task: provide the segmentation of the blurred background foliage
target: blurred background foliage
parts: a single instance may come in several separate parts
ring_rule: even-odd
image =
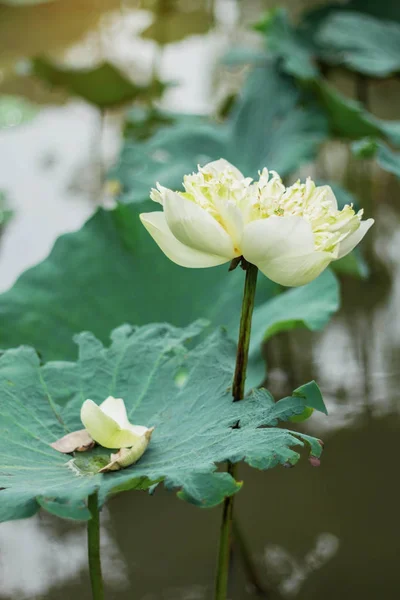
[[[400,6],[391,0],[352,0],[348,2],[235,0],[114,0],[66,1],[0,0],[0,236],[0,348],[32,344],[45,360],[74,358],[73,334],[89,328],[106,344],[110,330],[124,322],[168,321],[181,326],[200,316],[225,327],[235,339],[242,281],[240,272],[228,274],[225,267],[199,271],[181,269],[164,258],[138,222],[138,213],[149,208],[148,191],[156,182],[179,189],[183,175],[208,161],[224,156],[253,178],[262,166],[280,171],[287,183],[308,175],[333,186],[340,205],[352,202],[377,221],[361,249],[338,263],[309,286],[287,291],[263,279],[258,292],[249,384],[265,381],[280,396],[313,377],[319,381],[330,409],[329,424],[316,416],[304,425],[305,431],[325,430],[331,445],[325,474],[319,481],[300,467],[303,500],[298,501],[303,518],[285,513],[291,488],[281,480],[288,473],[248,477],[254,503],[243,500],[242,519],[248,526],[252,548],[271,598],[335,598],[340,593],[362,598],[394,597],[395,554],[400,545],[387,529],[395,513],[385,503],[385,515],[370,514],[361,501],[383,486],[378,471],[370,472],[379,448],[389,474],[396,452],[389,432],[397,426],[400,331],[397,323],[399,284],[400,79]],[[134,576],[140,580],[139,597],[148,600],[163,598],[208,598],[213,571],[200,572],[197,565],[212,560],[212,515],[197,529],[195,513],[180,511],[160,492],[157,507],[198,532],[198,548],[188,553],[187,568],[154,572],[150,543]],[[25,583],[9,575],[3,598],[42,596],[67,598],[74,588],[80,562],[68,577],[49,575],[47,584],[37,582],[32,570]],[[122,537],[123,518],[130,501],[120,498],[111,516],[125,560],[134,560]],[[274,480],[281,489],[274,503],[291,535],[281,532],[263,508]],[[249,597],[245,573],[237,573],[234,600]],[[127,584],[122,582],[117,598],[131,598]],[[169,536],[165,524],[156,538]],[[386,526],[385,550],[379,542]],[[251,516],[263,525],[251,527]],[[376,500],[376,511],[383,507],[383,500]],[[386,500],[391,486],[384,482]],[[366,561],[375,565],[367,574]],[[109,575],[110,587],[119,583]]]

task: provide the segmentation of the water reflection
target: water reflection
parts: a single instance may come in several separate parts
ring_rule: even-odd
[[[0,531],[0,576],[1,584],[0,597],[13,599],[41,597],[48,593],[53,597],[53,589],[64,586],[74,580],[80,580],[82,575],[87,573],[86,529],[82,524],[66,527],[59,521],[47,515],[41,514],[30,519],[2,524]],[[103,511],[102,516],[101,541],[105,582],[117,590],[128,587],[127,569],[110,530],[109,516],[107,511]]]
[[[335,535],[328,533],[320,533],[315,541],[314,547],[306,554],[302,560],[299,560],[283,548],[279,546],[268,545],[265,550],[265,561],[268,571],[273,578],[279,580],[278,589],[283,597],[295,597],[310,574],[322,568],[337,552],[339,548],[339,539]]]

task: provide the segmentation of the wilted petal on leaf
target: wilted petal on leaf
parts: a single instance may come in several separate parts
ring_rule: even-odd
[[[86,429],[83,429],[67,434],[56,441],[50,444],[52,448],[62,453],[71,453],[75,451],[82,452],[91,449],[96,444],[92,438],[89,434]]]
[[[110,461],[111,462],[98,471],[102,473],[119,470],[130,466],[139,460],[146,450],[149,444],[154,428],[150,428],[132,448],[122,448],[116,453],[111,454]]]

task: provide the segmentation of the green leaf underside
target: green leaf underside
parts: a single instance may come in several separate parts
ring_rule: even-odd
[[[288,175],[302,164],[314,158],[320,144],[327,135],[326,121],[315,105],[301,106],[302,96],[288,76],[279,73],[275,62],[271,62],[267,67],[255,69],[250,75],[226,122],[222,123],[184,123],[162,129],[150,140],[140,143],[126,140],[119,162],[110,174],[110,178],[119,180],[123,190],[123,202],[141,202],[149,198],[149,190],[158,180],[162,185],[175,189],[181,189],[183,175],[196,170],[197,166],[223,157],[239,168],[247,176],[256,177],[258,170],[266,166],[279,172],[281,176]]]
[[[181,497],[199,506],[212,506],[221,502],[225,495],[234,493],[241,488],[228,474],[216,472],[216,465],[229,459],[234,462],[244,459],[249,465],[263,469],[286,463],[294,464],[300,457],[291,447],[306,442],[314,456],[320,456],[322,446],[315,438],[273,427],[280,421],[301,413],[317,392],[312,382],[304,393],[275,402],[266,390],[258,390],[243,402],[233,403],[229,389],[232,379],[235,348],[224,332],[218,330],[197,345],[193,340],[202,330],[203,325],[198,321],[184,330],[162,324],[133,328],[124,325],[113,332],[111,345],[107,349],[89,332],[76,337],[79,348],[78,362],[51,362],[42,366],[33,348],[24,347],[7,351],[0,357],[0,489],[0,521],[31,516],[41,507],[59,516],[83,520],[89,518],[86,502],[89,495],[98,490],[101,505],[110,494],[129,489],[145,489],[162,480],[167,488],[179,489]],[[52,449],[49,444],[67,432],[81,428],[79,415],[82,402],[89,397],[99,404],[108,395],[124,398],[131,423],[156,426],[150,446],[138,463],[124,470],[104,475],[91,472],[100,465],[105,451],[100,448],[77,456],[76,461]],[[185,384],[177,386],[174,374],[183,368],[187,373]],[[240,429],[231,428],[239,421]]]
[[[157,95],[161,92],[163,86],[158,83],[145,87],[135,85],[129,80],[111,63],[105,62],[91,69],[72,69],[61,67],[51,63],[46,59],[41,57],[33,60],[33,72],[40,78],[53,86],[64,88],[74,95],[78,96],[91,103],[101,108],[107,108],[120,105],[140,97],[142,99]]]
[[[197,318],[206,318],[214,325],[225,325],[234,340],[237,334],[245,273],[239,268],[229,274],[228,264],[210,269],[187,269],[177,266],[165,257],[140,223],[138,206],[122,205],[113,211],[100,210],[80,231],[60,237],[49,257],[40,264],[24,273],[11,290],[0,296],[0,347],[7,348],[28,344],[36,348],[44,360],[76,358],[76,347],[72,342],[72,336],[84,329],[90,330],[106,344],[110,330],[125,322],[141,325],[149,322],[164,321],[183,327]],[[291,302],[285,303],[284,299],[288,293],[295,304],[291,310],[302,318],[304,325],[313,329],[325,323],[337,304],[338,290],[333,276],[326,271],[311,287],[311,291],[317,287],[322,299],[312,298],[307,292],[308,286],[299,289],[300,296],[305,294],[305,302],[314,308],[314,314],[304,319],[296,295],[286,291],[280,295],[286,311]],[[261,319],[256,320],[253,329],[254,334],[261,341],[268,326],[279,332],[280,324],[286,329],[287,315],[285,311],[274,310],[274,319],[268,318],[270,301],[280,290],[279,286],[260,275],[255,304],[263,308],[268,320],[265,327]],[[258,381],[253,378],[252,385],[262,382],[263,372],[257,372]],[[254,360],[260,347],[253,345]]]

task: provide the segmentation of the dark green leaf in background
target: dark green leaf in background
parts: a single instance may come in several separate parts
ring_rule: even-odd
[[[334,87],[327,79],[323,78],[316,66],[326,50],[316,44],[318,29],[305,33],[301,27],[296,28],[291,24],[287,12],[281,9],[272,11],[267,26],[261,28],[266,40],[269,51],[279,62],[280,68],[285,72],[297,79],[301,87],[309,92],[308,102],[312,99],[319,104],[328,121],[330,132],[335,136],[352,139],[372,135],[382,137],[400,145],[400,121],[387,121],[379,119],[370,113],[358,102],[345,96]],[[365,38],[365,43],[371,46],[371,52],[375,57],[376,53],[370,35]],[[351,13],[343,13],[343,19],[351,17]],[[400,54],[396,51],[394,53],[397,61]],[[327,37],[328,26],[323,29]],[[358,39],[363,34],[359,32]]]
[[[303,107],[301,94],[289,77],[278,72],[274,61],[265,68],[256,68],[250,75],[225,124],[205,123],[199,124],[186,122],[170,128],[165,128],[148,141],[140,144],[127,140],[118,163],[109,176],[121,182],[123,193],[122,200],[126,202],[141,202],[148,198],[149,190],[158,181],[164,186],[176,189],[181,187],[183,175],[197,169],[197,165],[224,157],[242,170],[245,175],[255,177],[258,170],[265,166],[278,171],[283,178],[304,163],[315,158],[319,145],[327,135],[326,122],[320,111],[313,103]]]
[[[282,62],[283,70],[287,73],[302,80],[309,80],[318,77],[318,69],[315,63],[315,49],[310,37],[304,36],[291,25],[287,10],[283,8],[278,8],[268,11],[262,21],[255,26],[255,29],[259,31],[265,35],[267,42],[268,49],[276,56],[280,58]]]
[[[400,153],[394,151],[386,144],[379,140],[371,138],[366,138],[352,143],[352,148],[353,154],[359,158],[375,158],[380,167],[386,171],[395,175],[400,179]]]
[[[168,488],[180,488],[180,497],[202,507],[213,506],[242,487],[226,473],[216,473],[216,465],[229,459],[234,463],[242,460],[259,469],[267,469],[280,464],[295,464],[300,456],[290,447],[306,442],[314,456],[320,456],[322,446],[315,438],[281,429],[259,427],[276,426],[277,422],[302,413],[308,404],[326,412],[316,384],[302,387],[295,395],[275,403],[266,390],[259,390],[243,401],[234,403],[229,390],[232,381],[235,350],[234,344],[219,330],[189,351],[186,343],[201,332],[202,324],[196,323],[183,330],[167,325],[147,325],[141,328],[121,327],[113,332],[111,346],[106,348],[90,333],[78,335],[79,357],[77,363],[55,362],[42,365],[33,349],[25,347],[5,352],[0,358],[0,521],[29,517],[42,507],[59,516],[77,519],[88,519],[87,496],[98,490],[101,505],[110,494],[130,489],[145,489],[162,479]],[[102,475],[95,472],[108,460],[110,452],[100,448],[76,455],[75,460],[52,449],[49,444],[69,431],[80,429],[80,407],[87,397],[100,404],[108,395],[124,398],[131,423],[156,426],[149,448],[137,464],[120,471]],[[175,376],[183,371],[187,374],[183,385]],[[240,429],[232,428],[239,421]]]
[[[333,64],[343,65],[357,72],[376,77],[386,77],[400,70],[400,24],[381,20],[355,12],[334,12],[323,23],[316,36],[317,42],[322,49],[324,59]]]
[[[139,98],[143,100],[160,96],[165,86],[160,82],[156,80],[146,87],[138,86],[132,82],[111,63],[105,62],[96,67],[88,69],[72,69],[58,66],[43,58],[37,58],[32,61],[33,73],[52,86],[64,88],[71,94],[78,96],[100,108],[109,108],[129,102]]]

